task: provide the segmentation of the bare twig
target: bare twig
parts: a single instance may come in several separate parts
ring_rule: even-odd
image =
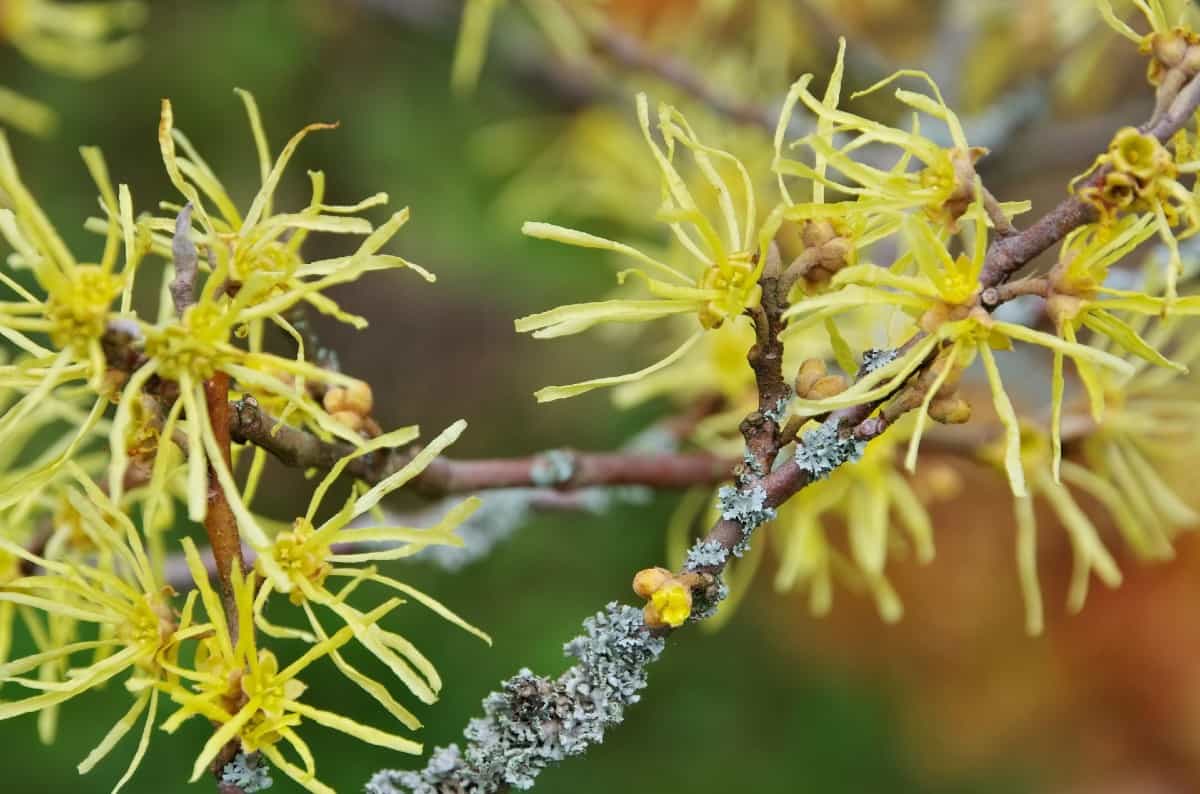
[[[587,453],[563,449],[526,457],[459,461],[439,456],[412,483],[412,488],[425,496],[434,497],[498,488],[539,487],[565,490],[596,486],[641,485],[665,490],[717,483],[730,479],[734,461],[707,453],[672,453],[650,454],[633,452]],[[262,411],[251,398],[234,403],[229,425],[236,440],[262,447],[290,467],[328,469],[341,458],[354,452],[349,443],[325,442],[308,432],[282,424]],[[352,475],[368,483],[376,483],[405,466],[416,452],[410,449],[388,449],[354,459],[347,468]]]

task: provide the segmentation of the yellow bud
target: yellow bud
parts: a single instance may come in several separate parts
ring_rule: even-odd
[[[323,405],[327,412],[331,414],[349,410],[347,389],[339,387],[328,388],[323,397]]]
[[[362,381],[358,381],[346,389],[346,407],[364,417],[370,415],[373,407],[373,394],[370,385]]]
[[[642,569],[635,576],[633,582],[633,590],[640,597],[648,599],[667,582],[672,578],[672,574],[669,570],[659,567]]]
[[[967,422],[971,415],[971,408],[969,403],[963,398],[956,396],[949,397],[939,397],[933,400],[928,409],[928,415],[936,421],[945,424],[959,424]]]
[[[352,411],[345,410],[341,411],[336,411],[331,413],[331,418],[335,421],[345,426],[354,431],[360,430],[364,423],[363,417],[357,413]]]
[[[802,254],[806,246],[803,239],[804,224],[788,220],[784,220],[776,234],[775,239],[781,258],[785,262],[790,262]]]
[[[848,386],[846,378],[841,375],[828,375],[817,380],[802,396],[807,399],[818,400],[832,397],[846,390]]]
[[[1153,35],[1150,46],[1153,57],[1168,69],[1180,65],[1188,51],[1188,43],[1183,37],[1172,33],[1158,33]]]
[[[827,370],[824,360],[815,358],[805,360],[799,370],[795,380],[795,392],[801,396],[806,396],[815,383],[827,375]]]

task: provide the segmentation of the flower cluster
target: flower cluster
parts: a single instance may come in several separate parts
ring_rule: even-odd
[[[309,705],[299,675],[317,661],[327,662],[411,731],[421,726],[390,685],[342,654],[352,640],[370,652],[375,663],[423,704],[435,702],[442,683],[433,663],[397,629],[392,612],[412,601],[490,643],[490,639],[438,601],[379,570],[378,563],[461,542],[453,531],[479,504],[465,499],[433,527],[374,526],[380,501],[412,480],[465,430],[456,422],[393,470],[352,486],[346,501],[329,513],[326,497],[349,467],[418,439],[416,426],[385,432],[372,416],[373,397],[367,384],[315,362],[294,319],[303,306],[360,328],[366,323],[329,298],[328,290],[377,271],[412,270],[431,281],[431,274],[384,249],[407,220],[407,210],[391,212],[378,224],[368,214],[389,201],[383,193],[346,205],[329,201],[322,172],[310,171],[311,198],[296,211],[280,208],[285,171],[307,134],[333,125],[310,125],[273,155],[253,96],[239,91],[259,156],[261,185],[248,206],[241,209],[174,120],[172,105],[163,101],[158,143],[167,175],[181,197],[158,205],[170,214],[136,213],[130,187],[115,184],[99,151],[84,148],[83,159],[98,189],[101,215],[85,225],[104,239],[98,261],[81,261],[61,237],[23,179],[0,133],[0,236],[11,250],[0,270],[0,357],[0,684],[5,688],[0,720],[37,712],[42,740],[52,741],[60,709],[108,681],[121,680],[131,696],[128,710],[78,767],[88,773],[132,730],[140,736],[127,770],[113,789],[123,788],[141,762],[157,726],[171,733],[193,716],[215,726],[191,770],[266,786],[266,762],[310,792],[333,791],[318,780],[313,753],[298,731],[303,724],[318,724],[398,752],[420,753],[420,743]],[[315,487],[307,513],[287,526],[260,515],[252,508],[267,452],[231,441],[230,412],[253,409],[261,422],[346,451]],[[209,529],[221,589],[213,588],[205,559],[191,540],[171,538],[177,511]],[[214,491],[232,513],[234,540],[243,539],[255,557],[252,567],[220,555]],[[354,239],[345,256],[307,258],[303,246],[314,233]],[[268,352],[271,332],[295,341],[295,356]],[[383,586],[396,596],[364,602],[365,583]],[[160,295],[147,311],[139,297],[145,282]]]
[[[577,333],[600,324],[660,321],[678,332],[676,350],[642,371],[538,391],[539,401],[570,397],[598,387],[615,386],[619,404],[664,394],[683,400],[716,392],[725,409],[700,423],[691,440],[717,452],[737,448],[737,420],[756,409],[754,375],[742,356],[755,341],[749,321],[764,308],[763,289],[774,289],[784,310],[784,371],[797,373],[795,394],[772,420],[795,429],[794,463],[818,482],[803,503],[753,520],[789,526],[780,583],[813,582],[815,610],[828,608],[831,576],[868,585],[886,618],[899,616],[899,603],[883,575],[889,514],[893,509],[914,535],[918,558],[929,559],[933,546],[926,512],[897,466],[916,472],[921,442],[933,423],[958,424],[975,414],[968,399],[981,373],[1002,437],[994,449],[1018,506],[1022,579],[1033,616],[1036,582],[1028,506],[1036,496],[1052,502],[1080,560],[1069,606],[1082,605],[1088,570],[1112,585],[1120,576],[1068,488],[1098,496],[1098,483],[1110,478],[1127,498],[1166,488],[1142,451],[1123,476],[1111,468],[1127,454],[1071,460],[1075,452],[1097,444],[1114,399],[1126,394],[1144,366],[1181,378],[1188,367],[1164,348],[1164,329],[1199,310],[1196,297],[1180,293],[1181,241],[1194,233],[1200,210],[1194,179],[1199,149],[1194,121],[1166,140],[1149,131],[1195,72],[1191,28],[1169,25],[1161,2],[1138,3],[1155,32],[1134,37],[1151,57],[1151,80],[1160,90],[1160,111],[1146,128],[1121,130],[1075,191],[1099,216],[1070,232],[1053,267],[1013,283],[995,275],[991,258],[1029,202],[1001,202],[985,188],[976,167],[988,150],[968,140],[967,128],[926,73],[904,69],[843,100],[844,42],[823,94],[814,93],[812,74],[797,80],[786,98],[771,148],[776,188],[764,193],[762,174],[745,159],[701,139],[678,108],[663,104],[654,120],[644,95],[637,100],[637,120],[661,180],[662,205],[657,215],[674,237],[669,245],[655,250],[544,223],[525,224],[528,235],[610,252],[637,265],[618,274],[621,284],[635,276],[648,295],[561,307],[517,320],[517,329],[545,338]],[[884,451],[856,465],[861,449],[830,425],[805,427],[804,421],[869,404],[885,427],[912,411],[913,420],[891,430]],[[1040,355],[1049,358],[1048,416],[1036,416],[1012,396],[1003,359]],[[1157,234],[1169,256],[1165,278],[1135,290],[1110,275]],[[842,106],[887,88],[912,124],[888,124]],[[705,499],[688,497],[669,531],[674,556],[681,562],[691,529],[704,512]],[[1020,295],[1040,299],[1049,328],[1010,319],[996,308]],[[824,541],[819,515],[839,512],[851,527],[849,556]],[[1145,553],[1148,515],[1122,529]],[[1172,527],[1190,524],[1191,512],[1180,500],[1169,500]],[[1076,416],[1070,400],[1077,385],[1085,394],[1086,418]],[[1126,35],[1129,30],[1102,1],[1100,17]],[[673,609],[666,591],[659,609],[648,591],[655,620]],[[730,515],[731,502],[721,498],[708,516]],[[1170,542],[1160,534],[1153,545],[1160,555]],[[752,569],[757,557],[733,566]],[[867,516],[857,504],[874,503]]]

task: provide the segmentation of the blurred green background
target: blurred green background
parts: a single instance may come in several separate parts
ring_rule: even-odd
[[[568,108],[533,84],[489,68],[476,95],[457,100],[448,88],[454,25],[413,26],[388,14],[338,0],[153,0],[144,58],[137,67],[95,82],[74,82],[39,73],[8,51],[0,51],[0,72],[8,84],[55,107],[62,117],[58,135],[45,141],[14,135],[13,144],[30,185],[78,251],[99,251],[100,244],[77,221],[96,211],[94,191],[75,149],[83,143],[102,146],[115,180],[130,183],[138,211],[172,193],[161,167],[155,138],[160,97],[172,98],[177,122],[239,197],[250,196],[258,176],[253,147],[234,86],[257,95],[274,148],[306,122],[339,120],[342,128],[306,140],[284,186],[282,205],[306,199],[303,168],[322,168],[333,200],[347,203],[381,189],[414,212],[395,249],[439,274],[436,286],[402,273],[379,274],[343,296],[346,308],[372,318],[372,327],[357,336],[324,325],[324,340],[340,352],[344,368],[373,382],[384,425],[418,422],[430,433],[463,416],[471,427],[454,451],[457,456],[519,454],[564,444],[589,450],[614,447],[651,421],[663,405],[620,414],[602,394],[538,408],[530,395],[535,388],[588,373],[631,369],[623,354],[586,339],[540,344],[512,333],[511,318],[560,303],[602,294],[612,278],[601,258],[527,240],[490,210],[501,185],[468,149],[486,124]],[[651,687],[603,747],[542,776],[540,792],[686,791],[694,794],[739,791],[938,793],[1024,791],[1038,770],[1016,756],[944,774],[927,774],[916,759],[922,728],[897,716],[910,656],[863,668],[810,651],[801,599],[778,597],[759,587],[730,626],[718,634],[681,631],[651,673]],[[547,674],[562,670],[561,644],[579,631],[580,620],[612,599],[627,600],[631,572],[662,560],[662,529],[677,497],[665,494],[647,507],[621,507],[604,516],[540,516],[486,560],[454,575],[415,563],[393,570],[494,635],[491,649],[412,607],[402,629],[438,664],[446,685],[441,703],[421,710],[426,747],[456,741],[486,692],[523,665]],[[57,745],[37,743],[33,718],[0,722],[0,792],[105,792],[128,762],[132,739],[85,779],[73,769],[123,709],[127,696],[116,686],[65,707]],[[398,756],[315,727],[304,734],[318,751],[320,776],[339,791],[357,791],[377,767],[418,767],[422,759]],[[207,728],[195,721],[172,737],[156,732],[148,758],[127,791],[140,793],[213,789],[209,779],[190,787],[182,781]],[[373,701],[324,667],[305,675],[315,703],[379,724]],[[294,510],[295,474],[274,471],[264,507],[280,516]],[[885,645],[889,634],[904,631],[868,619],[864,632]],[[275,791],[295,791],[290,781],[277,775]],[[1015,629],[1007,641],[1027,643]]]

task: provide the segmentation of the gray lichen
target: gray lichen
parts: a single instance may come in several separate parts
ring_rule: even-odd
[[[858,375],[862,377],[895,361],[898,357],[897,351],[893,349],[875,349],[871,348],[864,351],[862,355],[862,360]]]
[[[718,504],[723,519],[736,521],[745,529],[750,530],[775,517],[775,510],[766,505],[767,493],[762,484],[756,484],[743,491],[731,486],[722,486],[718,492]]]
[[[766,505],[767,493],[761,484],[757,483],[743,489],[739,489],[732,486],[724,486],[718,490],[718,505],[722,518],[737,522],[741,528],[741,539],[731,550],[734,557],[740,557],[748,550],[750,537],[754,529],[775,517],[776,513],[775,509]]]
[[[684,566],[686,571],[695,571],[712,568],[718,568],[724,566],[728,559],[730,553],[720,542],[713,540],[698,540],[688,552]]]
[[[839,432],[839,424],[836,418],[831,418],[816,428],[803,434],[794,454],[795,462],[800,469],[810,473],[815,481],[824,478],[842,464],[859,460],[865,450],[866,442],[849,437],[844,439]]]
[[[692,622],[702,621],[715,615],[721,602],[728,598],[729,588],[719,577],[714,584],[705,591],[694,595],[692,610],[688,620]]]
[[[385,770],[376,773],[366,787],[367,794],[441,794],[445,792],[488,794],[507,786],[522,790],[531,788],[540,770],[602,742],[606,729],[622,721],[625,707],[637,702],[647,681],[646,667],[661,654],[665,641],[646,630],[641,610],[611,602],[605,610],[584,621],[584,634],[564,644],[564,652],[578,661],[554,681],[523,669],[483,700],[484,717],[472,719],[464,733],[467,743],[465,751],[455,745],[435,750],[425,768],[417,771]]]
[[[542,487],[552,487],[568,483],[576,475],[577,459],[574,453],[567,450],[557,449],[547,451],[536,458],[530,468],[530,478],[534,485]]]
[[[271,788],[274,782],[270,775],[270,768],[258,753],[247,754],[240,752],[222,769],[220,782],[224,785],[237,787],[247,794],[254,794]]]
[[[786,395],[780,398],[773,407],[764,412],[764,416],[777,424],[783,424],[785,418],[793,396],[792,390],[788,386]]]
[[[765,474],[764,468],[749,449],[743,450],[743,461],[746,471],[753,475],[761,477]]]

